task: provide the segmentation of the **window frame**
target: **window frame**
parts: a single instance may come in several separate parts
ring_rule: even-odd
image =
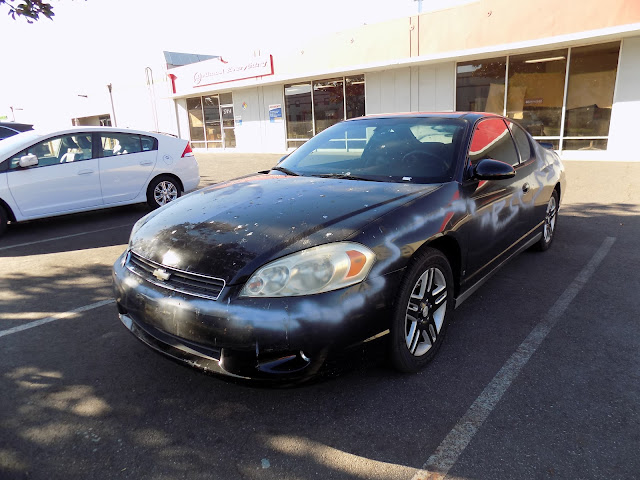
[[[507,163],[515,169],[523,163],[520,160],[520,154],[515,141],[507,124],[504,118],[497,116],[493,117],[487,116],[489,117],[483,117],[476,121],[472,128],[467,147],[465,163],[467,169],[473,169],[476,164],[485,158],[489,158]],[[494,157],[485,157],[478,160],[474,163],[472,163],[470,152],[474,136],[480,124],[487,121],[491,121],[493,120],[497,120],[501,121],[505,128],[514,150],[517,162],[515,163],[504,162],[505,161]]]

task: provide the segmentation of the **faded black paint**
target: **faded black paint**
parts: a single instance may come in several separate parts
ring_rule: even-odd
[[[224,279],[227,285],[216,302],[180,294],[148,283],[134,275],[118,260],[114,267],[114,283],[119,310],[139,326],[149,325],[172,336],[179,343],[180,339],[200,345],[215,358],[234,358],[220,363],[215,371],[249,377],[266,376],[259,366],[275,359],[285,364],[282,375],[299,376],[316,371],[327,352],[360,342],[389,328],[391,311],[404,270],[416,252],[432,241],[444,237],[456,243],[462,256],[450,262],[459,266],[457,291],[460,296],[503,260],[540,232],[547,201],[556,185],[564,186],[564,169],[554,153],[536,146],[534,158],[517,167],[514,176],[500,180],[478,181],[463,152],[459,157],[454,180],[436,185],[360,181],[283,175],[274,171],[240,178],[195,192],[149,215],[146,222],[132,237],[130,249],[144,258],[186,271]],[[313,246],[347,240],[360,243],[374,250],[377,259],[365,282],[340,290],[309,296],[276,298],[241,298],[238,293],[250,275],[269,261]],[[301,367],[299,350],[312,360]],[[167,342],[161,343],[153,347],[170,354]],[[472,128],[460,142],[468,146]],[[185,360],[201,368],[212,369],[199,363],[195,360]],[[472,124],[483,116],[471,115]],[[524,182],[531,186],[525,193]]]

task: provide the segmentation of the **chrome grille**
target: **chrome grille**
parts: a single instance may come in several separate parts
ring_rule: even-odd
[[[132,272],[149,282],[164,288],[199,297],[216,300],[225,286],[225,281],[221,279],[217,278],[189,272],[162,265],[144,258],[130,251],[126,261],[126,267]]]

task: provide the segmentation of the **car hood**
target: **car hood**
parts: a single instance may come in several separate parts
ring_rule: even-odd
[[[193,193],[152,213],[132,237],[130,246],[133,252],[145,258],[169,267],[223,279],[229,284],[244,282],[256,269],[271,260],[296,251],[318,245],[348,239],[368,223],[416,197],[435,190],[439,185],[420,185],[309,177],[258,174],[218,184]]]

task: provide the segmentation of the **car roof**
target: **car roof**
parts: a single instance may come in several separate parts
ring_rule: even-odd
[[[33,129],[33,125],[31,124],[20,123],[14,122],[0,122],[0,126],[9,128],[21,132]]]
[[[137,130],[127,128],[100,126],[76,126],[58,130],[35,130],[41,137],[48,137],[58,135],[78,133],[102,132],[113,133],[123,133],[147,135],[153,136],[166,135],[161,133]]]
[[[490,117],[498,117],[502,118],[501,116],[493,113],[483,112],[406,112],[402,113],[372,114],[347,120],[352,121],[362,119],[385,118],[436,118],[459,119],[467,120],[472,123],[481,118]]]

